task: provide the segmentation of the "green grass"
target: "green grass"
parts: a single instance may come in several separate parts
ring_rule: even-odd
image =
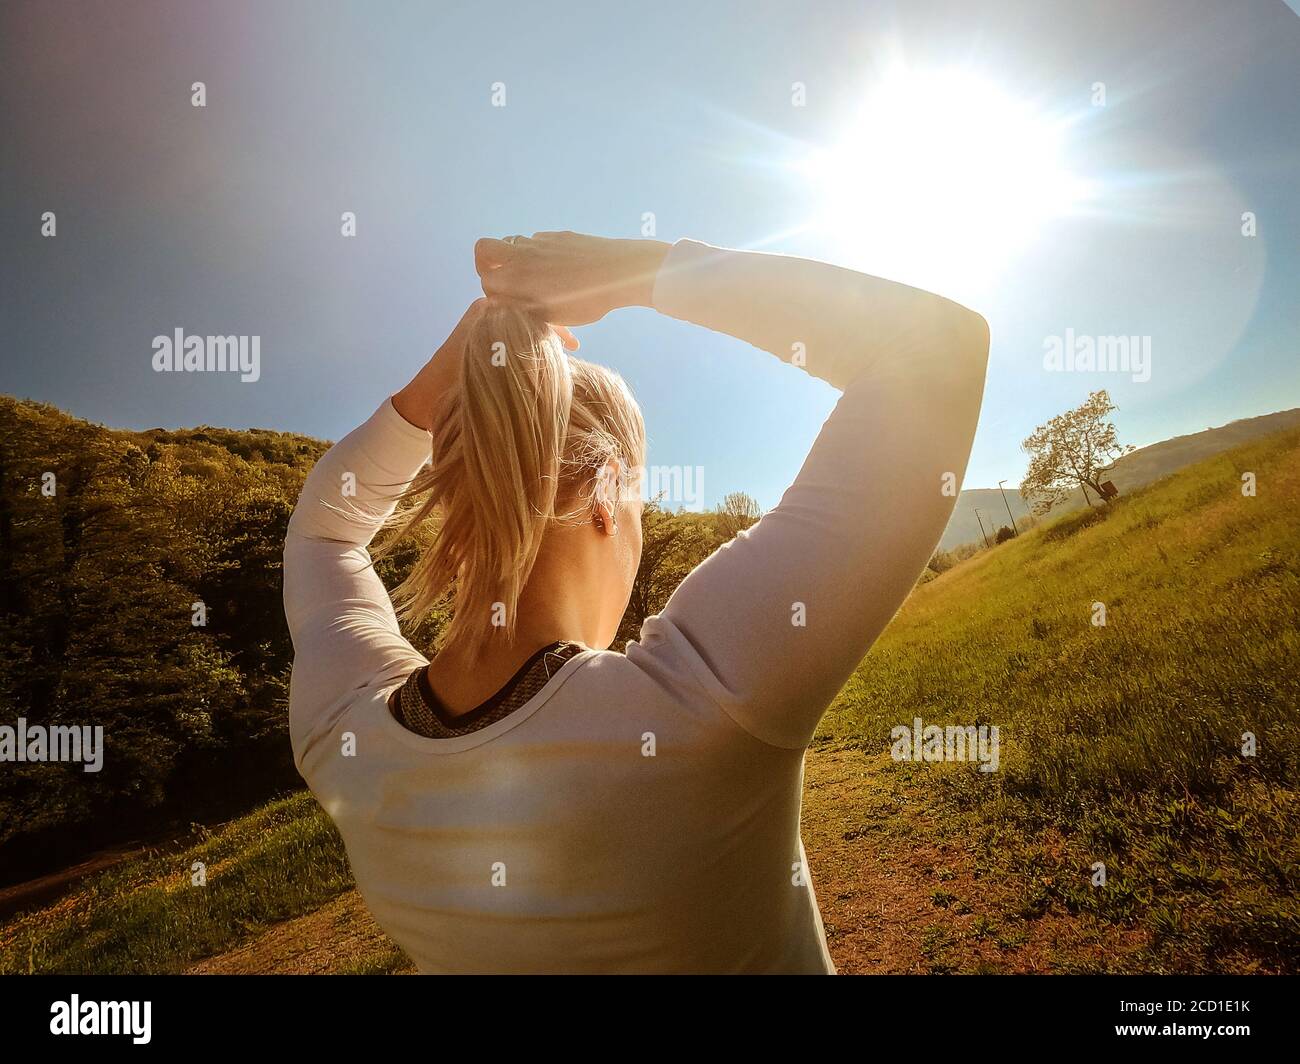
[[[981,910],[965,934],[1009,953],[1025,944],[1038,920],[1065,922],[1074,932],[1048,960],[1059,971],[1295,971],[1300,968],[1300,606],[1300,434],[1292,432],[1227,452],[1101,509],[1075,513],[980,555],[918,587],[823,721],[819,738],[885,754],[891,728],[920,715],[927,724],[997,724],[1001,730],[1001,771],[985,775],[968,765],[885,763],[864,828],[886,863],[933,831],[958,837],[981,889]],[[246,941],[271,924],[315,911],[352,885],[343,848],[326,815],[306,792],[277,802],[173,852],[152,854],[92,877],[58,903],[0,926],[0,972],[173,972]],[[939,922],[927,925],[920,947],[932,972],[963,970],[951,915],[968,911],[969,892],[936,886],[928,901]],[[378,974],[408,967],[400,951],[381,943],[347,961],[344,971]],[[1257,474],[1258,498],[1241,496],[1240,474]],[[1258,737],[1258,757],[1241,756],[1242,733]],[[189,884],[194,861],[207,864],[207,886]],[[1093,602],[1106,603],[1106,627],[1091,624]],[[1106,886],[1092,886],[1093,863],[1106,864]],[[958,873],[941,867],[934,881],[951,883]]]
[[[818,734],[856,741],[869,750],[888,750],[890,729],[919,715],[928,724],[997,724],[1001,730],[1001,772],[984,774],[967,765],[922,765],[913,797],[942,812],[954,831],[977,834],[988,878],[1017,886],[1018,906],[1033,917],[1051,911],[1085,915],[1138,933],[1141,948],[1117,952],[1103,967],[1121,970],[1296,970],[1300,965],[1300,622],[1300,434],[1290,432],[1217,456],[1103,508],[1069,515],[975,558],[920,586],[839,697]],[[1256,473],[1258,497],[1242,497],[1241,473]],[[1090,868],[1096,860],[1106,863],[1107,886],[1093,887]],[[1257,757],[1241,755],[1246,731],[1258,739]],[[1106,626],[1092,625],[1093,602],[1106,604]],[[889,772],[915,771],[918,766],[890,764]]]
[[[177,852],[134,859],[91,878],[75,892],[49,908],[21,916],[0,929],[0,975],[29,972],[125,974],[177,972],[193,961],[221,952],[273,923],[311,912],[353,885],[341,842],[329,819],[306,792],[272,803]],[[194,862],[206,865],[206,886],[191,885]]]

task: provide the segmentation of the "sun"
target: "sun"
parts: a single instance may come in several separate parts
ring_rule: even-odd
[[[850,265],[958,298],[978,292],[1036,239],[1046,222],[1066,214],[1087,195],[1087,185],[1069,172],[1061,159],[1067,123],[1051,119],[998,88],[991,80],[964,70],[915,71],[899,67],[872,89],[841,141],[810,156],[798,167],[813,184],[820,212],[812,225]]]

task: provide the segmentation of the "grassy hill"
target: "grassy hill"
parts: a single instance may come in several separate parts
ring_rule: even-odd
[[[919,587],[836,700],[809,752],[804,832],[833,955],[841,971],[1300,971],[1300,431],[1240,446],[1123,497],[1114,507],[1071,514],[974,558]],[[407,962],[378,932],[357,935],[358,911],[338,838],[310,798],[298,794],[214,832],[147,854],[87,880],[58,902],[0,924],[0,971],[217,971],[237,951],[256,970],[292,970],[305,944],[333,935],[342,945],[310,971],[401,971]],[[969,764],[896,762],[890,758],[890,729],[919,715],[926,723],[1000,726],[1001,771],[983,774]],[[1258,496],[1241,495],[1241,473],[1256,473]],[[206,886],[191,885],[196,860],[206,867]],[[1258,741],[1255,757],[1241,754],[1247,731]],[[1097,601],[1106,604],[1106,626],[1093,625]],[[1093,885],[1099,863],[1105,865],[1105,886]]]
[[[1252,418],[1238,420],[1223,426],[1165,440],[1137,450],[1119,460],[1111,477],[1118,489],[1126,494],[1201,460],[1272,434],[1300,427],[1300,408]],[[961,544],[980,541],[981,532],[975,510],[979,509],[990,541],[998,527],[1008,523],[1008,504],[1017,522],[1029,516],[1030,510],[1016,489],[1009,487],[1004,494],[996,488],[971,488],[962,491],[940,545],[942,549],[949,550]],[[1057,516],[1085,507],[1087,503],[1080,490],[1054,509]]]
[[[977,557],[918,588],[824,720],[822,737],[885,751],[891,728],[916,714],[929,723],[998,723],[1002,734],[1002,770],[989,776],[960,765],[890,765],[908,797],[942,813],[935,829],[964,835],[987,866],[987,884],[1015,883],[1008,910],[1037,914],[1058,908],[1144,934],[1143,964],[1187,970],[1300,965],[1300,656],[1300,435],[1291,431],[1224,453],[1123,498],[1112,507],[1074,513]],[[1259,496],[1242,497],[1241,473],[1256,472]],[[1107,887],[1090,885],[1090,868],[1105,862]],[[1257,757],[1240,754],[1246,731],[1258,738]],[[1092,625],[1094,602],[1106,604],[1106,627]]]

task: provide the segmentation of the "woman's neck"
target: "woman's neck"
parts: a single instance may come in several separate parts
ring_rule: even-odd
[[[595,648],[607,645],[607,636],[602,638],[599,618],[592,606],[600,601],[598,560],[586,557],[579,529],[555,529],[546,539],[517,603],[514,638],[508,643],[495,628],[476,646],[436,655],[426,675],[431,688],[450,713],[458,715],[472,710],[501,689],[536,651],[557,642],[572,642]]]
[[[502,638],[489,640],[476,648],[456,649],[434,655],[426,676],[430,687],[450,715],[459,716],[474,709],[499,691],[538,650],[559,642],[573,642],[588,646],[590,642],[580,627],[553,616],[544,621],[540,618],[518,625],[513,641],[508,643]]]

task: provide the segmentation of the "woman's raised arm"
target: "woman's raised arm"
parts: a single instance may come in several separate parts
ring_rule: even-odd
[[[744,339],[845,390],[798,474],[777,507],[695,569],[678,588],[661,614],[648,619],[628,659],[670,656],[737,723],[764,742],[795,749],[808,743],[825,709],[914,586],[946,526],[968,458],[980,410],[989,336],[982,317],[939,296],[820,262],[778,255],[725,250],[686,240],[671,246],[633,241],[609,250],[605,267],[615,275],[602,286],[587,269],[582,287],[624,302],[647,303],[663,313]],[[557,246],[573,238],[558,234],[512,246],[497,269],[484,275],[485,288],[534,299],[560,321],[576,308],[575,322],[601,316],[599,298],[567,302],[563,292],[573,273]],[[645,271],[658,262],[649,284]]]

